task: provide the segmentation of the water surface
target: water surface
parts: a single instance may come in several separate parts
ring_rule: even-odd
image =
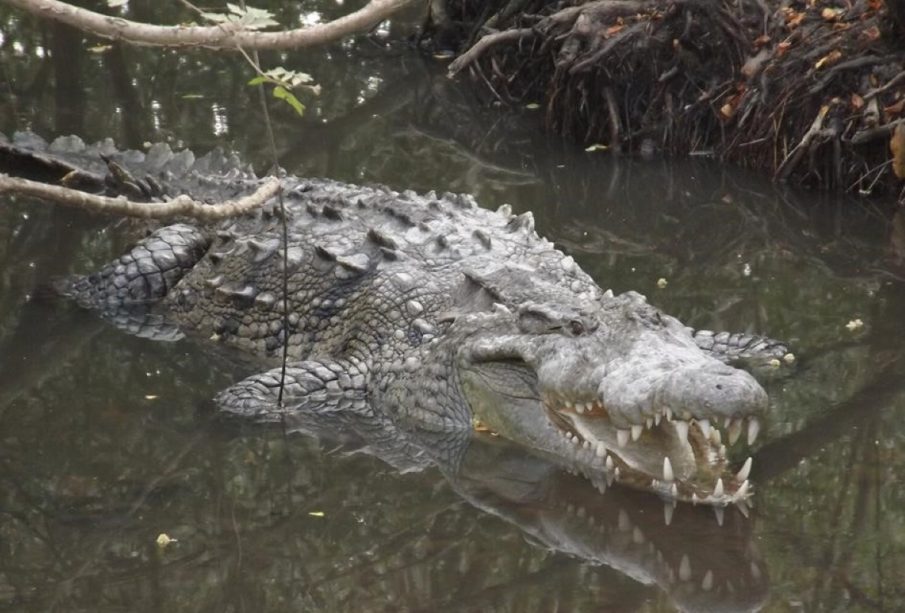
[[[358,43],[264,60],[311,72],[325,90],[301,119],[275,101],[270,103],[280,164],[292,173],[407,188],[474,193],[485,207],[509,202],[517,212],[534,211],[538,230],[575,257],[605,288],[642,291],[654,303],[695,327],[760,332],[791,341],[799,366],[767,382],[774,407],[754,448],[737,448],[737,461],[753,454],[757,492],[749,519],[730,509],[719,523],[711,510],[679,506],[667,527],[659,500],[613,488],[603,497],[585,483],[494,439],[471,446],[457,478],[449,478],[413,447],[352,454],[353,443],[219,421],[209,398],[250,370],[194,341],[155,343],[126,335],[40,291],[56,276],[89,270],[118,254],[134,231],[129,225],[47,205],[3,199],[0,209],[0,608],[12,611],[81,610],[499,610],[503,611],[836,610],[902,610],[905,606],[905,429],[901,418],[905,405],[905,223],[864,202],[786,192],[742,172],[703,162],[641,162],[576,151],[541,136],[539,111],[499,110],[475,98],[475,88],[445,79],[442,66],[398,43],[411,24],[395,24]],[[49,137],[72,133],[134,147],[161,140],[203,152],[218,145],[237,151],[259,170],[272,163],[257,90],[246,85],[252,74],[243,61],[222,54],[90,47],[105,44],[0,10],[0,131],[30,129]],[[348,9],[331,2],[306,2],[281,15],[286,22],[327,18]],[[162,20],[155,2],[132,2],[132,9]],[[178,540],[163,552],[154,544],[161,532]]]

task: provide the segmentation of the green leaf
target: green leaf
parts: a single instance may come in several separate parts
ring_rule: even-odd
[[[255,86],[260,85],[267,82],[269,82],[272,80],[268,76],[260,75],[250,80],[247,84],[250,86]]]
[[[304,115],[305,106],[288,90],[284,87],[279,85],[273,89],[273,95],[275,98],[283,100],[289,104],[297,113],[300,117]]]

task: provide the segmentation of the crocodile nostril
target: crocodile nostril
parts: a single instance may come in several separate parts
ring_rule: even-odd
[[[723,389],[723,385],[721,384],[716,384],[716,389],[721,390]]]

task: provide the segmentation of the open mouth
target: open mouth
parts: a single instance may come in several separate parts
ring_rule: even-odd
[[[731,418],[711,419],[695,417],[688,411],[675,412],[666,406],[640,424],[634,424],[628,429],[615,427],[605,406],[599,401],[569,400],[547,397],[544,404],[549,418],[566,441],[573,446],[577,468],[602,488],[615,482],[631,487],[655,492],[667,499],[719,506],[745,502],[753,493],[748,477],[753,463],[750,456],[736,472],[731,471],[726,448],[738,443],[745,434],[749,445],[755,441],[761,427],[756,415],[741,415]]]

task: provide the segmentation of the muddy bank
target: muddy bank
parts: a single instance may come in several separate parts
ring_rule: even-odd
[[[838,189],[886,197],[905,204],[905,28],[899,15],[905,0],[778,2],[774,0],[614,0],[575,2],[552,2],[541,0],[447,0],[444,11],[434,11],[432,43],[454,48],[459,57],[450,65],[450,74],[468,75],[491,95],[508,104],[542,112],[547,129],[593,149],[644,155],[706,155],[770,173],[777,180],[800,186]]]

